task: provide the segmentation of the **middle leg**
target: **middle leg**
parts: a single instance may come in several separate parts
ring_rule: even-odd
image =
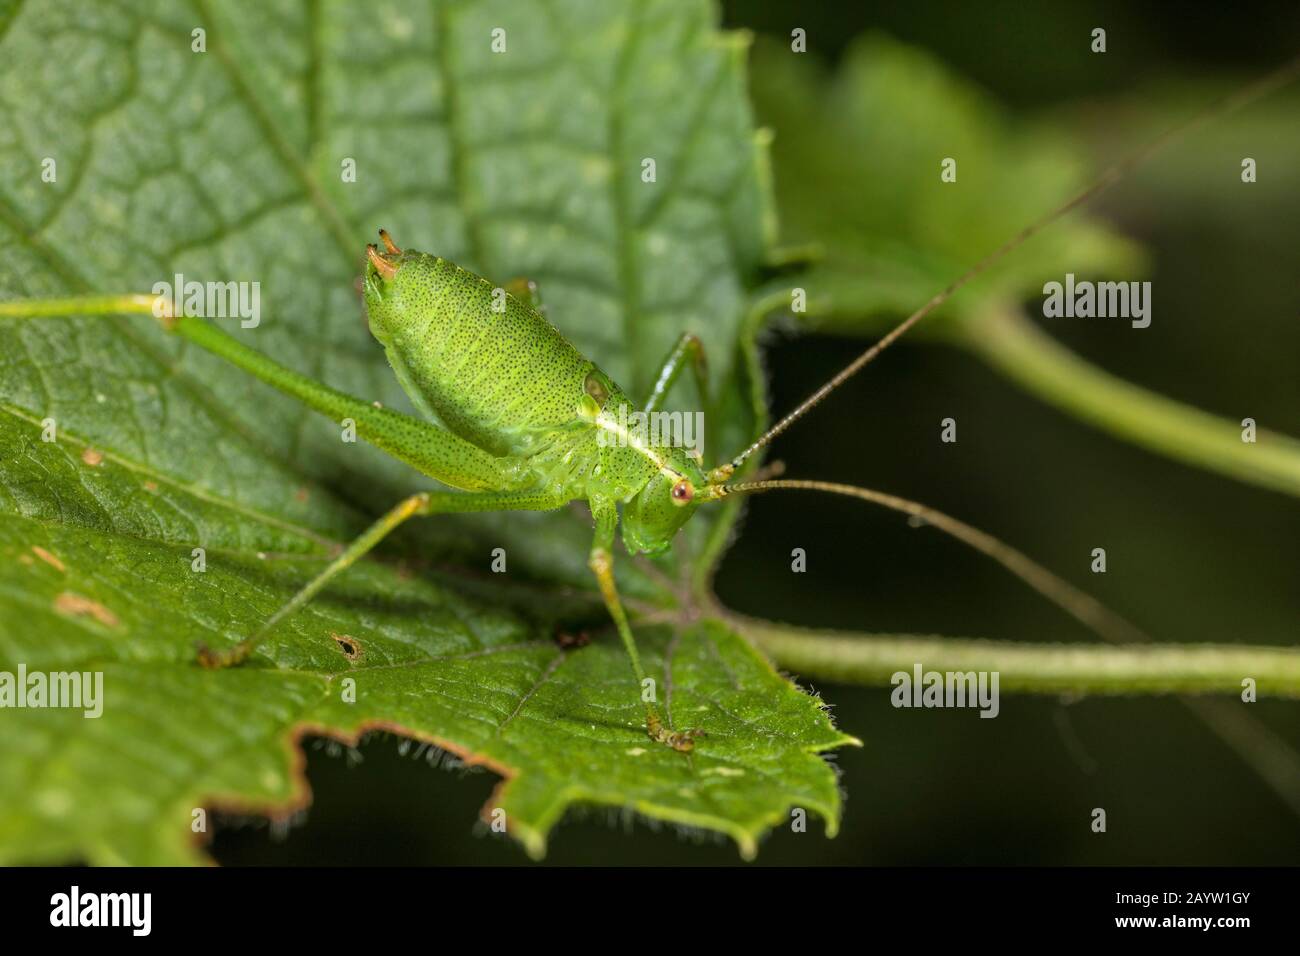
[[[604,601],[631,661],[639,689],[644,690],[648,679],[645,673],[634,637],[614,579],[612,551],[617,527],[618,511],[612,502],[592,499],[591,510],[596,523],[596,531],[589,559],[589,566],[596,577]],[[665,744],[681,752],[689,752],[694,749],[694,739],[704,734],[698,729],[674,731],[664,725],[653,700],[646,702],[646,733],[656,742]]]

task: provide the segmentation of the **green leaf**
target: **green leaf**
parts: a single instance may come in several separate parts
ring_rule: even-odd
[[[226,647],[254,629],[368,521],[425,482],[371,448],[340,442],[337,426],[137,319],[0,322],[0,670],[103,672],[104,715],[52,709],[0,709],[0,859],[6,861],[197,862],[192,810],[205,805],[284,811],[306,798],[295,741],[305,731],[350,739],[370,728],[389,728],[445,747],[507,778],[491,805],[533,855],[572,802],[606,803],[733,836],[744,853],[795,805],[823,815],[833,833],[840,809],[834,772],[816,753],[848,742],[822,710],[719,621],[679,618],[663,575],[624,560],[619,577],[638,612],[659,615],[637,631],[672,723],[708,733],[689,758],[647,741],[632,672],[587,581],[588,518],[572,513],[420,522],[276,629],[248,666],[209,674],[193,666],[194,641]],[[250,3],[44,4],[0,9],[0,299],[98,292],[143,292],[181,272],[191,280],[261,282],[261,325],[226,328],[260,350],[337,388],[410,410],[362,319],[355,287],[364,243],[385,225],[401,244],[445,255],[500,281],[524,274],[539,281],[551,320],[634,394],[643,393],[673,338],[687,328],[702,336],[724,392],[744,374],[733,358],[772,229],[764,162],[744,94],[743,41],[717,32],[706,3]],[[561,652],[553,630],[572,621],[600,622],[589,647]],[[483,574],[495,546],[508,550],[510,575]],[[733,405],[726,429],[747,429],[756,411]],[[507,53],[491,52],[494,28],[506,29]],[[656,159],[656,182],[641,182],[643,158]],[[195,548],[205,548],[206,571],[192,571]],[[192,51],[194,28],[204,29],[205,52]],[[43,160],[54,159],[55,182],[42,181]],[[55,422],[57,441],[41,441],[45,421]],[[342,179],[344,161],[355,161],[356,182]]]
[[[812,58],[776,44],[757,44],[753,77],[755,105],[761,121],[776,128],[773,154],[784,241],[796,245],[816,244],[819,256],[800,284],[808,288],[810,325],[853,331],[875,329],[913,311],[976,263],[1086,184],[1088,170],[1075,143],[1052,126],[1014,124],[988,97],[927,54],[881,35],[856,39],[833,75]],[[1041,292],[1044,276],[1059,275],[1064,262],[1075,272],[1140,269],[1141,257],[1135,246],[1094,221],[1076,215],[1035,237],[953,298],[940,314],[969,312],[990,299],[1012,301]],[[942,162],[955,159],[956,181],[941,180]],[[943,319],[919,327],[921,334],[943,334]]]

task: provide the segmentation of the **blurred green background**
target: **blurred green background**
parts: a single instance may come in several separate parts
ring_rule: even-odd
[[[1300,626],[1300,502],[1164,459],[1099,433],[1017,389],[971,355],[934,344],[905,341],[771,449],[793,475],[862,483],[934,505],[1003,537],[1164,640],[1295,643]],[[973,712],[894,710],[886,688],[819,686],[842,727],[865,742],[836,756],[847,798],[842,833],[828,842],[815,823],[805,835],[778,829],[764,845],[758,864],[1296,864],[1300,818],[1213,732],[1175,699],[1062,699],[1004,696],[998,720],[979,720]],[[724,22],[787,42],[792,27],[807,29],[810,54],[834,63],[857,35],[878,30],[928,51],[1021,116],[1045,114],[1074,126],[1098,165],[1146,141],[1186,113],[1168,112],[1262,75],[1300,49],[1300,6],[1290,3],[1193,8],[1127,3],[831,3],[727,2]],[[1055,323],[1057,339],[1114,374],[1225,417],[1300,435],[1300,269],[1300,196],[1295,171],[1261,168],[1259,189],[1206,191],[1204,152],[1194,139],[1160,157],[1093,207],[1150,252],[1156,318],[1140,335],[1121,322]],[[739,610],[810,626],[1032,640],[1092,640],[1087,632],[992,563],[890,514],[814,495],[756,497],[716,582],[722,601]],[[496,780],[490,773],[432,770],[438,755],[380,734],[351,754],[319,741],[307,751],[315,805],[289,828],[227,818],[212,847],[224,864],[520,864],[523,851],[474,823]],[[722,864],[739,862],[732,845],[632,820],[620,812],[596,810],[562,824],[552,836],[549,864]],[[776,334],[765,353],[774,410],[788,409],[862,349],[862,339]],[[1290,89],[1244,115],[1240,127],[1297,143],[1300,91]],[[1300,748],[1300,706],[1262,701],[1250,711],[1274,733]],[[1108,54],[1090,55],[1086,38],[1094,25],[1108,29]],[[938,422],[949,415],[959,419],[959,443],[938,443]],[[1107,547],[1109,573],[1088,574],[1089,551]],[[790,550],[807,550],[809,573],[790,575]],[[1107,809],[1108,833],[1090,832],[1093,807]]]

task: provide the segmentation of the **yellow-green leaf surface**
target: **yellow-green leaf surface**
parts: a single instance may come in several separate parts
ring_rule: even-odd
[[[103,716],[53,709],[0,709],[0,861],[154,863],[202,860],[192,812],[202,806],[288,810],[307,799],[295,738],[311,731],[348,739],[376,727],[435,742],[501,774],[504,783],[484,811],[503,810],[510,831],[538,856],[551,826],[575,801],[630,807],[652,817],[729,833],[748,856],[765,830],[799,806],[822,815],[833,832],[841,809],[833,770],[817,753],[847,742],[814,698],[795,688],[722,623],[677,614],[666,576],[623,561],[623,581],[639,612],[657,615],[637,628],[672,724],[708,733],[689,757],[647,741],[632,671],[589,589],[584,566],[591,525],[585,513],[425,522],[405,530],[384,558],[354,567],[306,609],[277,628],[247,667],[207,673],[192,663],[196,640],[225,648],[253,630],[369,520],[426,482],[264,386],[135,319],[85,319],[0,325],[0,670],[103,672]],[[224,327],[256,348],[340,389],[410,410],[362,319],[356,286],[364,243],[383,225],[404,245],[447,256],[500,282],[521,274],[539,281],[551,320],[634,394],[645,391],[667,346],[687,328],[704,337],[719,387],[734,385],[737,338],[772,230],[764,166],[745,97],[744,44],[719,32],[704,2],[19,3],[0,6],[0,299],[146,290],[180,272],[189,280],[260,282],[261,324]],[[562,651],[554,628],[575,616],[595,623],[590,646]],[[486,574],[495,546],[508,550],[509,574]],[[656,160],[655,182],[642,181],[643,159]],[[505,53],[493,53],[493,30],[504,29]]]

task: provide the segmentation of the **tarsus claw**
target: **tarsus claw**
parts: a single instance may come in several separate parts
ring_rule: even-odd
[[[694,740],[705,735],[703,731],[697,728],[681,731],[674,731],[665,727],[654,712],[648,712],[646,726],[648,736],[657,743],[666,744],[679,752],[688,753],[694,749]]]
[[[198,641],[197,646],[197,660],[202,668],[212,670],[219,669],[239,664],[246,658],[247,654],[242,645],[237,645],[234,649],[227,651],[214,651],[204,641]]]

